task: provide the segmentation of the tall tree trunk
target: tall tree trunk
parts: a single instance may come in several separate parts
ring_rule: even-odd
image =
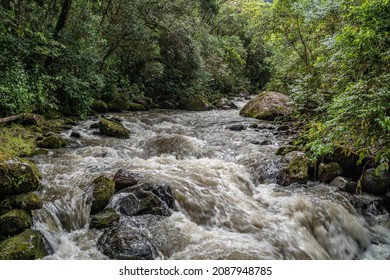
[[[58,39],[59,34],[66,24],[71,10],[72,2],[74,0],[64,0],[59,18],[58,19],[54,33],[54,38]]]

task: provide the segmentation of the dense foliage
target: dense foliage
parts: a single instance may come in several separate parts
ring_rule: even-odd
[[[0,115],[5,115],[28,111],[44,112],[53,109],[59,109],[64,112],[82,115],[88,112],[93,99],[101,99],[116,106],[124,104],[133,96],[148,96],[157,99],[179,99],[187,95],[198,94],[211,97],[234,95],[241,92],[256,91],[264,85],[268,70],[260,63],[266,55],[261,44],[253,44],[241,26],[249,25],[249,19],[243,16],[241,8],[242,4],[234,1],[200,0],[196,1],[140,0],[127,1],[121,0],[94,1],[90,0],[37,0],[33,1],[21,0],[1,0],[0,9]]]
[[[67,113],[85,115],[89,110],[93,100],[105,100],[111,107],[121,110],[134,96],[147,96],[156,101],[167,100],[173,102],[190,95],[202,95],[210,99],[222,96],[229,96],[244,92],[255,93],[264,88],[289,94],[295,105],[297,118],[306,125],[301,138],[303,148],[318,158],[340,146],[345,152],[357,154],[361,161],[379,164],[379,169],[388,169],[390,150],[389,144],[390,114],[390,0],[277,0],[273,1],[251,0],[199,0],[193,1],[169,0],[0,0],[0,116],[29,111],[44,112],[57,109]]]

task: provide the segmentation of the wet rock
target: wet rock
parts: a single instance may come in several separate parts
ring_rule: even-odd
[[[191,111],[205,111],[212,110],[213,108],[213,106],[208,102],[206,98],[200,95],[193,95],[183,100],[182,99],[181,106],[184,110]]]
[[[2,207],[2,205],[6,205],[11,208],[13,209],[17,209],[32,210],[39,209],[43,207],[43,203],[42,201],[37,194],[32,192],[27,193],[11,196],[6,197],[1,203],[0,201],[0,208],[5,208],[7,207]]]
[[[238,108],[237,105],[234,104],[234,102],[226,98],[222,98],[212,103],[214,107],[215,105],[216,109],[223,110],[227,110],[236,109]]]
[[[5,214],[1,216],[0,217],[0,236],[4,236],[7,237],[16,235],[31,227],[32,223],[32,219],[30,215],[27,211],[20,209],[14,209]]]
[[[383,195],[387,193],[390,189],[390,173],[387,173],[383,172],[380,174],[376,175],[375,169],[371,168],[373,169],[367,169],[364,173],[362,183],[362,187],[363,191],[369,193],[377,195]]]
[[[282,125],[278,127],[277,130],[278,131],[286,131],[290,129],[290,126],[288,125]]]
[[[35,230],[29,229],[20,234],[6,240],[0,243],[0,260],[29,260],[40,259],[46,256],[48,251],[45,245],[44,238],[41,233]]]
[[[101,176],[97,178],[92,182],[92,197],[91,214],[95,214],[105,208],[113,195],[115,190],[115,182],[112,180],[104,176]]]
[[[356,191],[357,183],[351,180],[341,176],[338,176],[332,180],[330,184],[331,186],[335,186],[336,187],[341,191],[347,192],[352,194],[356,193]]]
[[[167,100],[164,100],[160,102],[157,106],[158,108],[165,109],[174,109],[178,106],[173,103]]]
[[[279,174],[277,179],[278,183],[284,186],[290,185],[294,183],[304,183],[308,181],[309,175],[308,173],[309,169],[309,160],[304,152],[293,151],[284,156],[281,163],[282,164],[282,168]]]
[[[129,102],[128,107],[128,111],[144,111],[147,109],[141,104],[133,102]]]
[[[90,228],[100,229],[107,228],[111,226],[120,219],[120,216],[114,209],[110,208],[106,208],[96,214],[91,216]]]
[[[338,176],[344,175],[343,174],[343,169],[341,165],[339,163],[335,162],[330,162],[332,163],[320,163],[318,170],[318,177],[320,181],[325,182],[329,182],[331,181]]]
[[[67,144],[65,140],[58,136],[53,134],[43,138],[42,140],[38,140],[37,142],[37,146],[43,148],[51,149],[65,147]]]
[[[81,136],[81,134],[80,133],[76,131],[72,131],[71,135],[70,136],[74,138],[80,138]]]
[[[382,202],[382,204],[384,208],[385,210],[386,208],[386,211],[390,213],[390,193],[388,193],[383,197]]]
[[[37,190],[39,186],[39,174],[36,168],[33,163],[28,163],[18,159],[4,156],[0,152],[0,196],[19,194]]]
[[[146,237],[136,229],[122,225],[117,227],[112,228],[105,232],[101,237],[98,242],[98,247],[100,251],[111,259],[120,260],[152,260],[158,258],[158,253],[156,249]]]
[[[363,165],[362,164],[358,165],[357,163],[359,159],[360,158],[356,155],[352,153],[345,152],[342,148],[335,148],[333,152],[328,154],[324,156],[324,159],[329,162],[338,162],[342,167],[344,176],[358,180],[360,177],[363,170]]]
[[[233,124],[235,125],[231,125],[226,128],[230,130],[233,131],[241,131],[246,129],[246,127],[242,124]]]
[[[295,150],[296,148],[297,147],[290,145],[286,145],[288,146],[282,146],[277,149],[276,154],[277,155],[285,156],[287,154]]]
[[[144,110],[148,110],[152,107],[153,101],[151,98],[143,96],[134,96],[132,97],[133,103],[139,104],[143,106]]]
[[[107,105],[104,101],[100,100],[94,100],[91,107],[92,110],[97,113],[106,113],[108,111],[108,107]]]
[[[277,117],[281,116],[285,117],[291,114],[292,110],[291,106],[288,103],[289,97],[281,93],[273,92],[263,92],[247,103],[240,111],[240,115],[253,118],[265,120],[273,120]]]
[[[155,215],[166,216],[170,216],[170,209],[173,205],[175,199],[174,198],[170,186],[162,184],[157,184],[143,183],[143,184],[122,190],[123,193],[127,193],[129,194],[121,197],[118,203],[119,207],[119,211],[124,214],[130,216],[137,216],[149,214]]]
[[[98,123],[94,123],[90,125],[90,129],[99,129],[99,123],[97,122]]]
[[[139,175],[133,172],[127,171],[129,170],[119,169],[114,176],[113,180],[115,181],[115,189],[118,190],[124,189],[124,188],[136,185],[138,183],[139,179]]]
[[[99,123],[99,125],[100,133],[107,136],[119,138],[129,138],[130,134],[130,133],[122,124],[108,120],[109,119],[102,118]]]

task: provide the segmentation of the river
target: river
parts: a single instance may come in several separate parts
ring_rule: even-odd
[[[153,111],[120,113],[110,115],[121,119],[123,125],[131,131],[130,139],[118,139],[97,135],[90,125],[98,120],[93,118],[82,122],[72,130],[65,132],[61,135],[69,141],[68,147],[50,151],[49,155],[39,156],[33,158],[42,174],[42,188],[38,191],[44,202],[44,207],[34,212],[34,227],[42,232],[52,247],[52,253],[45,259],[108,259],[98,249],[97,243],[103,231],[89,230],[90,206],[88,183],[100,175],[112,177],[118,169],[127,169],[140,175],[140,182],[161,182],[169,184],[176,199],[172,216],[156,219],[149,217],[121,217],[120,222],[125,229],[129,228],[149,238],[158,252],[157,259],[390,259],[390,219],[388,214],[376,213],[374,207],[363,212],[357,210],[349,203],[349,194],[343,194],[331,186],[313,181],[303,185],[282,187],[275,183],[280,157],[275,155],[276,148],[289,142],[289,136],[277,130],[273,124],[239,116],[239,110],[192,112],[170,110],[151,110]],[[247,129],[240,131],[232,131],[227,127],[242,123]],[[81,134],[81,138],[76,139],[69,136],[74,129]],[[115,207],[115,195],[109,206]],[[242,106],[245,102],[237,100],[237,105]]]

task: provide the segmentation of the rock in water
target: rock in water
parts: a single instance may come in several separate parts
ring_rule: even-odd
[[[155,215],[168,216],[170,215],[170,209],[173,205],[175,199],[174,198],[170,186],[162,184],[155,184],[145,183],[138,186],[128,188],[121,191],[124,193],[128,193],[130,194],[121,197],[118,202],[120,212],[128,216],[137,216],[149,214]]]
[[[325,182],[329,182],[331,181],[338,176],[344,175],[343,174],[343,169],[341,165],[339,163],[335,162],[324,164],[326,163],[320,163],[318,170],[318,176],[320,181]]]
[[[32,223],[32,219],[30,215],[27,211],[20,209],[16,209],[10,211],[4,215],[0,216],[0,236],[8,237],[9,236],[13,236],[22,232],[27,229],[31,227]]]
[[[130,132],[120,123],[114,122],[104,118],[102,118],[99,123],[99,125],[100,133],[107,136],[119,138],[129,138],[130,134]]]
[[[115,189],[115,182],[112,180],[104,176],[101,176],[97,178],[92,182],[92,197],[91,214],[94,214],[104,209],[107,205],[114,193]]]
[[[333,186],[337,187],[340,191],[344,191],[352,194],[356,193],[356,191],[357,183],[350,180],[341,176],[338,176],[332,180],[330,184],[332,186]]]
[[[111,226],[120,219],[120,215],[116,213],[115,209],[110,208],[106,208],[96,214],[91,216],[90,228],[100,229],[107,228]]]
[[[45,245],[44,238],[41,233],[35,230],[28,229],[20,234],[6,240],[0,243],[0,260],[29,260],[40,259],[47,255],[47,250]]]
[[[147,236],[144,236],[141,231],[134,227],[135,228],[123,224],[110,229],[105,232],[101,237],[98,242],[98,247],[100,251],[111,259],[122,260],[152,260],[158,258],[158,253],[156,249],[148,239]]]
[[[364,173],[362,183],[362,187],[363,191],[369,193],[377,195],[383,195],[387,193],[390,189],[390,173],[382,172],[383,173],[377,175],[374,168],[371,169],[367,169]]]
[[[282,160],[282,168],[278,176],[278,183],[284,186],[287,186],[293,183],[304,183],[308,181],[309,175],[308,173],[309,169],[309,160],[304,152],[293,151],[284,156]]]
[[[242,116],[265,120],[273,120],[277,117],[281,116],[285,117],[290,115],[292,112],[292,107],[288,103],[289,97],[281,93],[273,92],[263,92],[250,101],[241,109],[240,114]]]
[[[124,188],[136,185],[138,183],[139,179],[139,175],[135,173],[123,169],[119,169],[114,176],[115,185],[115,189],[118,190],[124,189]]]

